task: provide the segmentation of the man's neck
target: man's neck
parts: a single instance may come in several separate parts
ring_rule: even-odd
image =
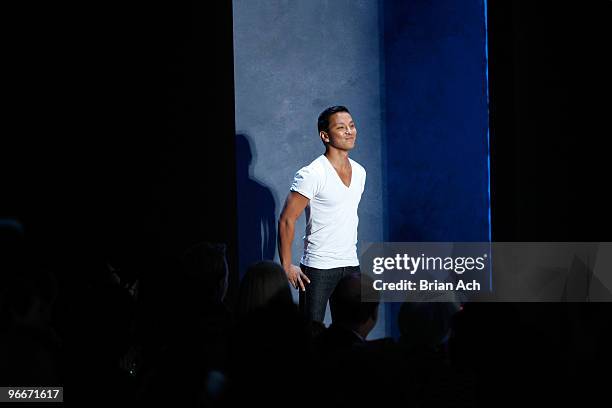
[[[350,165],[349,160],[349,155],[348,151],[327,147],[325,154],[324,154],[333,165],[337,168],[341,168]]]

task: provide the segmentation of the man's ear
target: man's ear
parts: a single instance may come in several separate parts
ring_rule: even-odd
[[[321,139],[324,143],[328,143],[329,142],[329,138],[326,132],[325,131],[321,131],[320,134]]]

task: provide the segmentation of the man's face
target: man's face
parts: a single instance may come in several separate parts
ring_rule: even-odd
[[[357,134],[357,130],[350,114],[346,112],[339,112],[331,115],[329,122],[329,127],[327,132],[323,131],[319,134],[324,142],[340,150],[348,151],[354,149]]]

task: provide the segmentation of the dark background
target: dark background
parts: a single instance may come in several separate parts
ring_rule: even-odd
[[[608,1],[565,2],[489,1],[489,44],[492,217],[493,241],[608,241],[610,237],[610,195],[606,192],[610,173],[606,146],[609,136],[608,113],[611,105],[608,100],[610,63],[605,57],[612,29],[610,22],[612,3]]]
[[[11,57],[6,60],[12,72],[7,81],[11,88],[3,138],[3,164],[2,215],[19,217],[31,242],[49,263],[62,263],[62,269],[79,274],[70,264],[78,265],[81,257],[112,258],[117,265],[137,262],[156,254],[173,255],[201,239],[228,243],[230,266],[234,265],[236,254],[233,70],[231,2],[215,2],[205,5],[198,2],[105,2],[94,5],[69,6],[31,5],[8,14],[18,22],[11,43]]]
[[[79,291],[82,260],[111,257],[118,264],[138,263],[159,254],[173,254],[193,242],[205,239],[228,243],[231,271],[237,257],[235,179],[232,26],[231,2],[103,3],[82,5],[27,4],[5,11],[11,26],[5,58],[5,99],[0,199],[2,216],[19,217],[37,260],[58,273],[64,297]],[[491,151],[492,228],[493,241],[610,241],[609,155],[606,149],[609,132],[609,74],[612,68],[605,58],[610,43],[611,1],[542,2],[497,0],[488,2]],[[610,323],[609,305],[523,304],[529,312],[545,313],[559,339],[548,351],[550,358],[574,353],[576,367],[584,368],[595,361],[580,357],[573,329],[597,338],[598,328]],[[482,305],[494,319],[500,305]],[[567,316],[577,316],[583,326],[570,325]],[[230,299],[234,298],[237,281],[232,273]]]

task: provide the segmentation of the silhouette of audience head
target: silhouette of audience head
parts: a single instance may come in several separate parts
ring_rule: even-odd
[[[199,295],[203,297],[206,303],[211,303],[215,304],[222,303],[225,298],[228,287],[228,267],[226,257],[226,248],[225,244],[220,243],[200,242],[186,249],[180,258],[184,273],[189,281],[196,284]]]
[[[353,273],[341,279],[335,289],[330,299],[330,308],[332,319],[332,325],[337,325],[354,331],[358,333],[365,339],[377,322],[379,305],[380,298],[378,292],[373,289],[371,277],[357,273]]]
[[[51,317],[54,304],[58,294],[58,284],[54,274],[46,270],[38,270],[23,270],[19,275],[13,276],[9,284],[9,290],[5,298],[7,310],[12,321],[23,326],[34,327],[47,327],[51,322]]]
[[[277,263],[270,261],[260,261],[249,266],[241,282],[240,289],[240,294],[239,315],[246,316],[258,311],[263,310],[293,308],[294,305],[291,293],[285,273],[282,267]]]
[[[11,219],[0,219],[0,271],[2,272],[0,290],[0,302],[3,320],[8,319],[14,323],[30,327],[43,327],[48,325],[51,319],[52,308],[58,293],[58,284],[54,274],[47,270],[41,268],[28,257],[23,228],[17,220]]]
[[[406,302],[401,305],[398,317],[398,323],[400,334],[400,342],[405,345],[411,348],[422,349],[435,349],[447,340],[450,329],[450,322],[452,317],[458,309],[453,303],[443,302]]]

